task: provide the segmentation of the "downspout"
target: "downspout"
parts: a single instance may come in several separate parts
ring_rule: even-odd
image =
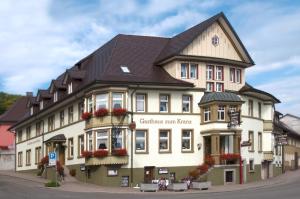
[[[133,143],[133,128],[131,131],[131,145],[130,160],[130,174],[131,178],[130,183],[131,181],[131,187],[133,187],[133,146],[134,148]],[[130,112],[131,116],[131,123],[133,123],[133,96],[136,91],[138,87],[138,86],[132,91],[131,96],[131,114]]]

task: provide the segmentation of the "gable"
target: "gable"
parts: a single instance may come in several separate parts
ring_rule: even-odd
[[[194,56],[213,57],[238,61],[244,61],[241,55],[241,54],[235,46],[234,42],[233,41],[225,30],[218,22],[215,22],[211,25],[197,37],[184,49],[182,50],[180,54],[185,55]],[[219,39],[219,44],[217,45],[213,45],[212,42],[212,38],[216,35]]]

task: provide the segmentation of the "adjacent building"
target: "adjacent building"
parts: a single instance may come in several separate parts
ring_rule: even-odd
[[[274,106],[281,101],[270,94],[254,88],[245,82],[247,68],[252,67],[254,63],[242,42],[223,13],[219,13],[203,22],[171,38],[129,35],[119,34],[91,54],[78,62],[71,68],[52,81],[48,89],[38,91],[36,96],[27,105],[30,114],[11,128],[16,132],[17,143],[16,147],[17,171],[31,171],[37,169],[37,165],[41,158],[53,150],[57,153],[59,161],[70,169],[76,169],[76,177],[84,181],[104,185],[121,186],[134,185],[163,177],[179,180],[204,162],[206,157],[213,157],[215,164],[205,177],[215,184],[225,184],[255,181],[281,174],[281,164],[275,164],[275,159],[280,157],[275,155],[275,137],[273,129]],[[94,156],[90,154],[95,151]]]

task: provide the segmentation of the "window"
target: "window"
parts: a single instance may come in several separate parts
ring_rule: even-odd
[[[64,110],[60,112],[60,127],[64,126]]]
[[[146,95],[144,94],[136,94],[136,111],[139,112],[145,112],[146,110]]]
[[[225,121],[225,106],[219,106],[218,109],[218,121]]]
[[[93,149],[93,133],[94,132],[90,131],[88,132],[87,133],[87,150],[89,151],[93,151],[94,147]]]
[[[21,142],[22,140],[22,130],[19,130],[17,134],[18,136],[18,142]]]
[[[118,176],[118,169],[116,168],[107,168],[107,176]]]
[[[169,95],[161,94],[160,97],[160,112],[169,112]]]
[[[112,149],[117,149],[124,148],[124,133],[122,129],[120,129],[114,128],[116,129],[112,129],[111,133],[112,132],[111,140],[112,138]]]
[[[209,92],[213,92],[214,90],[214,83],[212,82],[207,82],[206,85],[206,91]]]
[[[231,184],[235,182],[235,170],[225,170],[224,172],[225,184]]]
[[[241,83],[241,70],[240,69],[236,69],[236,83]]]
[[[193,79],[197,79],[198,73],[198,65],[196,64],[190,64],[190,78]]]
[[[93,97],[91,96],[86,100],[88,101],[87,104],[87,111],[91,113],[93,112]]]
[[[44,104],[43,101],[40,101],[40,105],[39,103],[40,107],[40,111],[41,110],[44,108]]]
[[[253,117],[253,102],[254,101],[250,100],[248,102],[248,115],[252,117]]]
[[[30,108],[30,115],[33,115],[34,111],[34,109],[32,105]]]
[[[193,142],[192,144],[193,140],[192,138],[193,136],[193,131],[191,130],[182,130],[182,141],[181,146],[182,152],[189,152],[193,151]]]
[[[206,122],[210,121],[211,115],[210,107],[205,107],[204,110],[204,122]]]
[[[78,105],[78,120],[82,119],[81,118],[81,116],[84,112],[84,102],[79,102]]]
[[[190,113],[191,111],[191,101],[192,97],[188,95],[183,95],[182,100],[182,112],[186,113]]]
[[[123,65],[120,66],[120,67],[123,72],[126,73],[130,73],[130,71],[127,66]]]
[[[108,142],[109,144],[108,140],[109,136],[108,138],[109,135],[107,130],[99,130],[95,133],[97,133],[96,136],[97,134],[96,140],[97,144],[96,142],[97,149],[108,149]]]
[[[49,117],[48,120],[48,131],[53,131],[55,126],[54,121],[55,121],[54,118],[56,116],[53,115]]]
[[[73,118],[74,120],[73,115],[73,106],[69,106],[71,107],[68,107],[68,124],[74,123],[73,122]]]
[[[222,83],[216,83],[216,91],[219,92],[223,92],[224,90],[224,84]]]
[[[206,69],[206,79],[208,80],[212,80],[213,79],[214,69],[213,70],[214,66],[208,65]]]
[[[74,156],[74,145],[73,138],[69,138],[68,141],[68,156],[69,158],[73,158]]]
[[[229,110],[231,113],[233,112],[236,112],[237,111],[237,107],[235,106],[231,106],[230,105]]]
[[[146,153],[147,151],[147,144],[148,146],[147,139],[147,131],[145,130],[136,130],[135,143],[135,149],[136,153]]]
[[[68,85],[68,94],[71,94],[73,91],[73,86],[71,81]]]
[[[26,166],[30,166],[31,164],[31,150],[27,150],[26,153]]]
[[[170,138],[171,134],[170,136],[170,130],[160,130],[159,133],[159,152],[171,152],[171,147]]]
[[[235,80],[235,68],[230,68],[230,82],[233,82],[234,84]]]
[[[254,160],[252,159],[250,160],[249,161],[249,171],[252,172],[254,171]]]
[[[216,66],[216,80],[223,80],[223,67],[221,66]]]
[[[249,135],[248,133],[249,137],[249,141],[251,144],[251,146],[249,146],[249,151],[254,151],[254,132],[253,131],[249,131]]]
[[[258,134],[258,151],[261,152],[262,150],[262,134],[260,131]]]
[[[26,128],[26,139],[30,139],[31,137],[31,127],[30,126]]]
[[[108,109],[108,95],[107,93],[105,94],[100,94],[96,95],[96,110],[101,109],[99,108],[104,108]]]
[[[53,101],[56,102],[58,101],[58,93],[59,92],[55,91],[53,97]]]
[[[44,122],[42,121],[38,122],[36,124],[36,136],[40,135],[44,133]]]
[[[220,151],[221,149],[220,153],[223,154],[233,153],[234,151],[234,142],[233,135],[221,135],[220,138]]]
[[[22,152],[18,152],[18,167],[22,167],[23,163],[23,153]]]
[[[262,115],[261,114],[261,104],[262,103],[258,102],[258,116],[261,120]]]
[[[113,109],[118,108],[123,108],[123,93],[112,93],[112,107]]]
[[[37,147],[36,149],[35,147],[35,164],[38,164],[41,160],[41,147]]]
[[[78,156],[81,157],[82,155],[83,150],[84,152],[84,135],[80,135],[79,137],[78,135]]]
[[[188,64],[186,63],[182,63],[181,66],[181,78],[185,78],[184,79],[188,78]]]

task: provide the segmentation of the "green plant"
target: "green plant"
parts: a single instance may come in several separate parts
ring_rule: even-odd
[[[74,177],[75,175],[76,177],[76,170],[75,169],[71,169],[69,172],[70,175]]]
[[[61,185],[57,182],[55,181],[50,181],[46,183],[45,182],[45,187],[58,187]]]

